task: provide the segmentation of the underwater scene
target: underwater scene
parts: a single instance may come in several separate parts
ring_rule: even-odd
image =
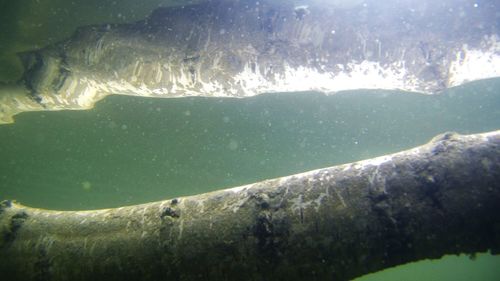
[[[309,275],[306,265],[295,273],[285,272],[289,261],[281,256],[281,224],[278,208],[268,217],[274,201],[259,193],[264,212],[258,214],[257,225],[245,229],[257,237],[254,243],[266,261],[245,266],[245,261],[228,261],[220,256],[243,257],[253,251],[247,244],[237,251],[229,247],[238,241],[211,242],[209,234],[203,219],[198,225],[175,221],[191,215],[190,203],[213,196],[216,204],[232,206],[218,191],[231,188],[238,193],[248,185],[297,174],[401,152],[426,144],[437,135],[450,132],[466,135],[500,130],[500,8],[495,1],[448,0],[441,3],[407,0],[392,4],[373,1],[198,0],[98,1],[54,1],[1,2],[0,63],[0,235],[0,273],[12,280],[67,280],[65,276],[73,276],[74,280],[90,280],[93,271],[102,280],[175,280],[241,280],[235,272],[258,272],[243,280],[480,281],[500,281],[500,260],[498,248],[500,233],[497,215],[491,213],[493,246],[469,248],[464,252],[414,252],[416,258],[403,258],[373,266],[345,266],[345,273],[329,268],[327,255],[320,249],[324,271]],[[135,206],[158,201],[161,220],[159,232],[142,231],[137,241],[151,236],[194,235],[199,250],[175,256],[185,245],[180,242],[173,250],[160,243],[167,257],[155,252],[153,257],[138,251],[134,234],[114,237],[122,207],[131,216],[125,229],[134,228]],[[155,266],[146,263],[141,269],[132,268],[135,253],[141,262],[157,259],[189,270],[191,263],[206,261],[198,255],[207,249],[221,252],[208,254],[232,264],[230,273],[225,272],[224,263],[209,266],[215,270],[185,276],[176,269],[157,275]],[[82,270],[57,259],[66,238],[70,246],[83,242],[67,255],[81,260]],[[90,253],[108,238],[109,249],[124,248],[123,259]],[[94,225],[103,231],[91,247],[85,236],[91,233],[86,216],[104,218]],[[241,208],[241,224],[246,220],[246,205],[242,204],[215,222],[229,225]],[[302,231],[301,225],[314,209],[308,204],[290,223],[301,222],[289,232]],[[284,260],[288,262],[264,279],[260,274]],[[352,252],[360,261],[380,256]],[[147,207],[143,210],[141,225],[150,225]],[[64,212],[83,219],[77,223],[61,216]],[[60,233],[43,219],[53,219],[55,227],[69,227]],[[115,215],[89,211],[118,208]],[[102,260],[106,267],[94,266],[92,259]],[[483,166],[496,167],[499,163],[482,161]],[[122,275],[109,275],[117,267]],[[19,252],[10,264],[3,262]],[[289,253],[300,254],[295,245]],[[297,238],[294,243],[312,244]],[[348,206],[338,194],[343,209]],[[496,182],[490,189],[500,190]],[[20,271],[35,272],[23,276]]]

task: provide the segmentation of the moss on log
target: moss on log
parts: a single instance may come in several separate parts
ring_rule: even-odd
[[[392,266],[426,258],[438,258],[445,254],[471,253],[489,251],[497,253],[500,246],[500,131],[474,135],[442,134],[427,144],[407,151],[359,162],[337,166],[210,193],[121,208],[87,211],[54,211],[30,208],[8,201],[2,201],[0,209],[0,275],[3,280],[347,280]]]

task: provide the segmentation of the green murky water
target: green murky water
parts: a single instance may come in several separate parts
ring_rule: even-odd
[[[112,207],[210,191],[372,157],[398,151],[424,143],[437,134],[447,131],[474,133],[498,129],[500,117],[500,78],[452,90],[440,96],[427,96],[418,94],[381,91],[347,92],[329,96],[316,93],[303,93],[264,95],[245,99],[184,98],[176,99],[160,99],[119,96],[108,97],[90,111],[70,111],[27,113],[19,115],[15,124],[0,126],[0,171],[0,196],[14,199],[31,206],[61,209],[83,209]]]
[[[16,199],[26,205],[59,209],[81,209],[120,206],[203,192],[389,153],[424,143],[437,133],[454,130],[465,134],[500,129],[500,80],[489,80],[452,90],[441,96],[427,96],[389,92],[363,92],[327,96],[311,93],[263,96],[241,100],[217,99],[146,99],[127,97],[109,97],[89,111],[29,113],[16,116],[16,124],[0,126],[0,199]],[[49,1],[24,0],[20,1],[0,1],[0,9],[2,16],[0,38],[0,82],[11,82],[19,79],[22,69],[15,53],[41,47],[68,37],[77,26],[109,22],[128,22],[142,18],[158,5],[179,2],[166,0],[76,1],[53,0]],[[358,281],[500,281],[500,256],[479,255],[474,262],[467,257],[446,257],[438,261],[418,262],[362,277]]]
[[[475,83],[448,91],[442,95],[428,96],[410,93],[379,91],[346,92],[328,96],[316,93],[273,94],[243,99],[184,98],[178,99],[158,99],[117,96],[108,97],[90,111],[72,111],[25,113],[17,116],[15,124],[0,126],[0,199],[15,199],[26,205],[54,209],[93,209],[140,203],[205,192],[372,157],[401,150],[422,144],[440,132],[476,133],[500,128],[500,79]],[[363,277],[359,280],[500,280],[500,256],[479,255],[477,261],[471,261],[466,257],[448,257],[439,261],[421,262]]]

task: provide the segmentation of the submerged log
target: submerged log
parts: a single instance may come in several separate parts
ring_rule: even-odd
[[[204,96],[235,97],[247,97],[270,92],[308,91],[333,92],[354,89],[398,89],[432,94],[471,81],[500,76],[500,33],[498,25],[498,4],[492,0],[484,1],[475,7],[467,0],[442,0],[438,6],[432,1],[357,1],[349,7],[329,3],[338,1],[307,1],[309,5],[295,5],[293,1],[263,0],[259,1],[210,0],[194,5],[156,9],[146,20],[128,24],[106,24],[81,28],[68,40],[41,49],[19,54],[26,70],[19,84],[0,88],[0,123],[13,122],[13,116],[21,112],[41,110],[87,109],[106,96],[112,94],[158,97]]]
[[[0,209],[0,275],[3,280],[347,280],[392,266],[428,258],[438,258],[445,254],[472,253],[489,251],[497,254],[500,248],[500,131],[466,136],[449,133],[437,137],[427,144],[413,149],[364,161],[321,169],[216,192],[121,208],[87,211],[54,211],[31,208],[9,201],[2,201]]]

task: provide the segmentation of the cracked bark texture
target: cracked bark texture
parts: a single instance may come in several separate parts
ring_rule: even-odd
[[[6,280],[346,280],[393,266],[426,258],[438,258],[445,254],[473,253],[488,251],[496,254],[500,249],[500,131],[473,135],[442,134],[427,144],[407,151],[358,162],[321,169],[225,190],[140,205],[94,211],[55,211],[31,208],[9,201],[2,201],[0,209],[0,276]]]

